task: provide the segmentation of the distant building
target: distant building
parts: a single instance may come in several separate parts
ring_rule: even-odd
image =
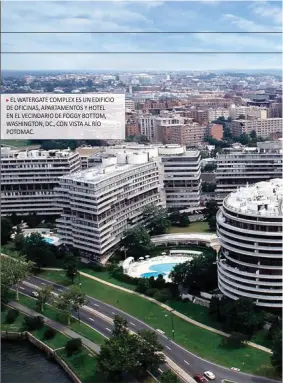
[[[265,119],[256,119],[252,120],[242,119],[232,121],[232,134],[237,137],[243,133],[250,134],[254,130],[258,136],[265,138],[269,138],[272,134],[277,133],[282,133],[282,118],[267,118]]]
[[[222,140],[223,138],[223,125],[219,124],[209,124],[207,130],[207,134],[213,138],[218,140]]]
[[[230,193],[237,190],[238,187],[242,187],[248,184],[253,184],[262,181],[267,181],[273,178],[278,178],[282,177],[282,166],[283,162],[282,153],[282,144],[279,140],[278,142],[262,142],[257,144],[257,147],[247,148],[232,148],[224,149],[224,153],[217,155],[217,168],[215,173],[216,177],[216,192],[217,200],[220,204],[226,196]]]
[[[52,216],[59,215],[61,210],[56,204],[54,189],[58,185],[60,176],[77,171],[81,169],[80,155],[69,150],[32,150],[22,151],[9,148],[1,148],[1,215],[7,215],[14,213],[21,215],[27,215],[30,213],[37,213],[38,216]]]

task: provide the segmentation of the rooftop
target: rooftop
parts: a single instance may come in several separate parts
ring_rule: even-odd
[[[282,216],[283,190],[283,179],[273,179],[269,181],[256,183],[250,186],[242,187],[225,198],[223,205],[230,209],[243,213],[261,216],[269,216],[278,217]]]
[[[31,159],[52,158],[65,158],[70,156],[74,154],[74,152],[69,149],[57,150],[39,150],[41,149],[33,150],[35,149],[30,150],[26,150],[24,151],[16,149],[13,149],[9,147],[2,147],[1,150],[1,158],[26,159],[26,158]]]

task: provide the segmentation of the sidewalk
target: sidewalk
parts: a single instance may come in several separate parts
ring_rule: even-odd
[[[82,340],[82,344],[86,347],[91,351],[97,354],[100,352],[100,346],[87,339],[73,331],[66,326],[58,322],[52,320],[43,315],[42,314],[35,311],[26,307],[19,303],[14,301],[10,301],[8,305],[16,309],[17,309],[25,314],[32,316],[41,316],[43,317],[46,324],[67,336],[71,338],[79,338]]]
[[[130,290],[121,286],[117,285],[111,283],[98,278],[86,273],[79,271],[82,276],[92,279],[98,282],[108,286],[125,292],[130,294],[137,295],[154,303],[166,310],[177,316],[183,320],[197,326],[209,331],[225,337],[230,337],[230,334],[224,332],[211,327],[194,320],[179,312],[172,309],[172,307],[166,305],[156,300],[155,299],[139,293],[133,290]],[[247,341],[246,344],[254,348],[258,349],[267,353],[272,354],[271,349],[265,347],[252,342]],[[62,269],[56,268],[42,268],[43,270],[58,271],[62,271]]]

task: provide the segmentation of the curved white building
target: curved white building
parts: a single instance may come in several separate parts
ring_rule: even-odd
[[[241,297],[253,298],[259,306],[282,308],[282,217],[283,179],[273,179],[267,182],[260,182],[250,186],[244,187],[226,197],[217,214],[217,233],[221,246],[218,262],[218,285],[223,294],[233,299]]]

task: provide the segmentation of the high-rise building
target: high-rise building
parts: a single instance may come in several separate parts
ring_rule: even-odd
[[[111,255],[117,246],[125,231],[136,224],[141,220],[143,209],[150,204],[165,206],[165,199],[159,161],[154,159],[150,159],[147,152],[128,151],[115,154],[104,154],[96,167],[64,176],[60,180],[60,185],[56,189],[58,206],[62,211],[61,218],[57,220],[58,233],[62,242],[66,245],[76,247],[80,252],[81,256],[91,259],[100,260],[104,259]]]
[[[166,204],[167,208],[176,208],[191,211],[197,210],[200,205],[200,192],[201,184],[200,177],[201,173],[200,166],[200,152],[196,150],[192,151],[186,151],[186,148],[178,145],[167,145],[158,148],[158,152],[163,164],[164,180],[164,185],[166,196]]]
[[[60,215],[60,209],[55,204],[55,198],[54,189],[58,184],[59,177],[63,175],[81,170],[81,164],[79,154],[68,150],[32,150],[22,151],[9,148],[1,148],[1,215],[7,215],[14,213],[21,215],[26,215],[30,213],[36,213],[40,216],[53,215]]]
[[[242,188],[226,197],[217,214],[217,233],[221,246],[217,264],[218,268],[218,285],[221,292],[229,298],[236,299],[241,297],[252,298],[258,306],[273,308],[282,308],[282,253],[283,183],[282,179],[273,179],[267,182],[261,182],[251,186]]]
[[[282,145],[280,141],[276,141],[274,142],[262,142],[257,144],[257,147],[247,148],[241,148],[237,149],[233,148],[224,149],[224,153],[218,154],[217,158],[216,181],[216,194],[217,200],[220,204],[228,194],[247,184],[253,184],[262,181],[266,181],[274,178],[278,178],[282,177],[282,163]]]

